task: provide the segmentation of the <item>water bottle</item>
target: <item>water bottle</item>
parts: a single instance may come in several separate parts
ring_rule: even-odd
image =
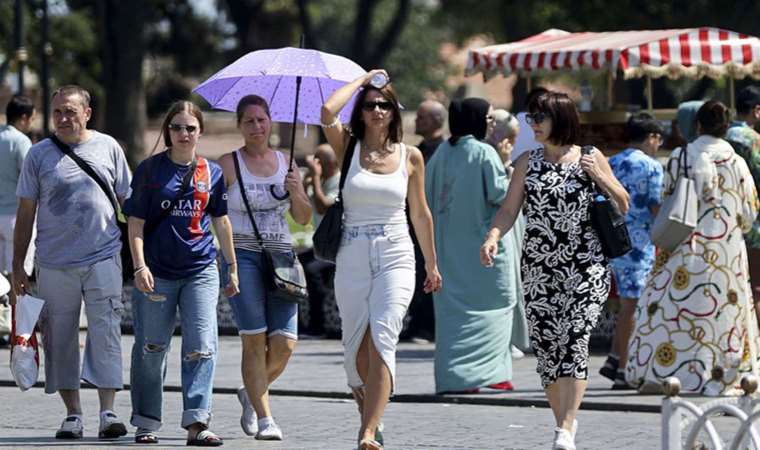
[[[370,85],[377,89],[381,89],[386,86],[389,82],[388,76],[382,72],[376,72],[370,80]]]

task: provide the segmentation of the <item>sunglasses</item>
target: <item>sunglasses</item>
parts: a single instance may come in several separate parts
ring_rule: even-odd
[[[194,133],[199,127],[194,125],[174,124],[173,123],[168,125],[168,129],[175,132],[179,132],[184,130],[188,132],[190,134]]]
[[[367,112],[372,112],[378,107],[383,111],[390,111],[393,107],[393,103],[388,101],[379,101],[375,102],[363,102],[362,109]]]
[[[536,112],[538,113],[532,113],[526,114],[525,119],[526,117],[526,122],[530,125],[534,124],[539,125],[543,122],[549,118],[547,114],[540,112]]]

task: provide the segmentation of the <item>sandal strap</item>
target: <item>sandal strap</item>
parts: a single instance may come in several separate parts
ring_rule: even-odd
[[[204,440],[202,441],[211,440],[221,440],[221,438],[217,435],[207,429],[201,430],[203,431],[198,432],[196,436],[195,437],[196,440]]]

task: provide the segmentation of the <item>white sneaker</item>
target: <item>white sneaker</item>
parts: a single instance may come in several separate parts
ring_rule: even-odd
[[[83,436],[83,423],[80,416],[72,415],[66,417],[57,431],[55,437],[57,439],[81,439]]]
[[[99,433],[98,435],[99,439],[115,439],[127,434],[127,430],[123,422],[121,422],[113,411],[103,411],[100,415],[100,420]]]
[[[245,387],[241,386],[237,391],[237,396],[242,408],[242,412],[240,422],[241,427],[246,435],[251,436],[256,435],[258,429],[255,410],[253,408],[246,391]]]
[[[513,345],[511,347],[511,355],[512,359],[520,359],[524,357],[526,355],[520,349]]]
[[[266,419],[270,419],[265,423],[258,423],[258,432],[255,437],[255,439],[260,440],[283,440],[283,434],[279,426],[275,423],[273,419],[269,418],[264,418],[259,421],[260,422]]]
[[[574,441],[576,436],[578,427],[578,423],[577,419],[574,419],[573,421],[571,435],[572,433],[573,441]]]
[[[555,428],[555,437],[553,445],[552,450],[576,450],[573,436],[571,432],[562,428]]]

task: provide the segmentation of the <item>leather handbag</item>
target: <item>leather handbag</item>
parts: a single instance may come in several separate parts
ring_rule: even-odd
[[[242,198],[256,237],[261,247],[264,260],[265,270],[264,279],[267,284],[267,293],[272,300],[291,303],[305,304],[308,299],[307,287],[305,273],[302,265],[293,251],[285,252],[270,251],[266,246],[256,224],[242,181],[240,167],[237,155],[232,155]]]
[[[602,251],[605,256],[609,258],[614,258],[622,256],[631,250],[632,246],[624,214],[620,213],[608,197],[598,192],[595,185],[592,181],[593,193],[594,197],[590,205],[590,213],[592,225],[596,231],[602,247]],[[581,149],[583,154],[589,154],[593,151],[593,146],[585,146]]]
[[[323,261],[335,263],[342,237],[343,225],[343,213],[342,192],[350,166],[357,140],[354,136],[351,136],[343,158],[339,186],[339,193],[337,198],[333,204],[328,209],[322,219],[313,236],[313,246],[315,258]]]
[[[696,227],[698,220],[698,199],[695,181],[688,176],[687,157],[688,146],[680,152],[678,162],[679,166],[676,173],[677,178],[673,192],[664,199],[652,226],[650,234],[653,243],[658,247],[669,252],[673,251],[690,236]],[[683,177],[681,173],[681,167],[683,167]]]

